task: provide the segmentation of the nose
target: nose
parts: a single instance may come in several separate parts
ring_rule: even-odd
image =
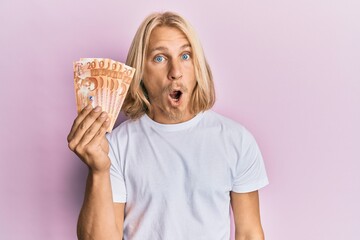
[[[172,60],[169,67],[168,78],[170,80],[177,80],[181,79],[182,75],[182,72],[180,64],[177,60]]]

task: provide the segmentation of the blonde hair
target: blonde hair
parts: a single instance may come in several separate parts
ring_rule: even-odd
[[[186,20],[177,14],[172,12],[165,12],[163,13],[154,13],[148,16],[142,23],[137,31],[133,40],[127,57],[126,64],[135,68],[136,68],[135,74],[130,86],[122,108],[126,115],[132,119],[136,119],[151,111],[151,105],[147,97],[147,93],[142,81],[144,69],[144,64],[148,48],[150,36],[153,30],[157,27],[165,26],[174,27],[182,31],[187,38],[192,48],[192,52],[195,75],[197,82],[191,98],[190,104],[191,108],[190,111],[196,114],[211,108],[215,102],[215,93],[213,79],[210,67],[207,62],[199,40],[194,30]]]

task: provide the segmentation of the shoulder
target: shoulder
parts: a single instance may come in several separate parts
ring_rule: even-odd
[[[224,116],[212,110],[209,110],[204,112],[204,118],[208,121],[217,124],[223,124],[235,127],[242,127],[242,125],[238,122],[234,120]]]
[[[228,117],[222,115],[212,110],[207,110],[209,111],[204,112],[203,123],[206,127],[210,128],[215,129],[220,133],[225,134],[232,138],[241,139],[252,139],[253,137],[251,133],[244,125],[237,121]]]
[[[224,116],[212,110],[211,110],[204,112],[204,124],[208,125],[206,126],[221,127],[225,129],[223,130],[239,131],[241,131],[240,132],[245,130],[245,127],[240,123],[239,122],[232,119]]]
[[[107,137],[109,141],[113,141],[116,139],[120,140],[118,139],[126,138],[130,132],[136,132],[136,129],[139,129],[140,125],[140,119],[132,120],[134,119],[129,119],[123,122],[118,126],[115,128],[114,128],[112,132],[107,134],[106,137]]]

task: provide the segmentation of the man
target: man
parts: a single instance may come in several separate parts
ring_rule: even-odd
[[[215,96],[212,75],[195,32],[187,22],[177,14],[168,12],[152,14],[144,20],[136,34],[128,55],[127,64],[137,69],[122,110],[131,118],[122,124],[106,137],[105,132],[109,122],[107,115],[99,106],[94,109],[89,106],[84,109],[75,120],[68,137],[69,146],[89,167],[85,198],[78,222],[78,239],[173,240],[217,240],[230,239],[230,206],[233,210],[236,229],[236,240],[259,240],[264,238],[260,221],[258,189],[265,186],[268,182],[260,151],[252,135],[242,126],[209,110],[214,104]]]

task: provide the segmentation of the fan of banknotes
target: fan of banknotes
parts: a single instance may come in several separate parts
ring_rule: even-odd
[[[106,131],[111,132],[120,111],[131,82],[135,73],[135,69],[124,64],[110,59],[100,58],[81,58],[80,60],[73,63],[74,73],[74,84],[78,113],[90,103],[92,107],[101,106],[103,111],[108,113],[110,120],[110,124],[108,130]]]

